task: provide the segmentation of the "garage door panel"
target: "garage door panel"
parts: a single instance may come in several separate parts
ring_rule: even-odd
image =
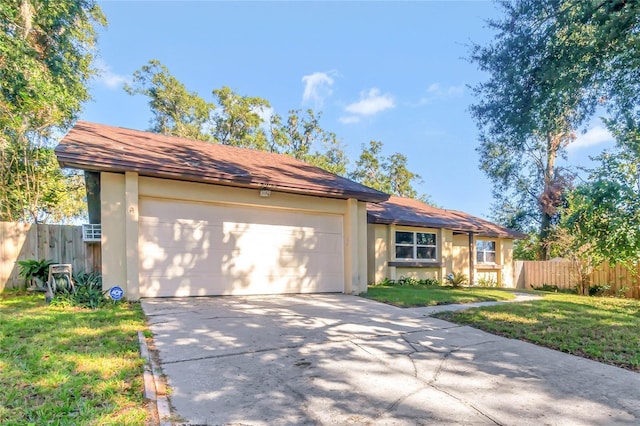
[[[339,215],[325,215],[268,209],[149,199],[143,198],[140,203],[140,289],[142,297],[169,296],[243,294],[265,294],[340,291],[344,290],[342,219]]]

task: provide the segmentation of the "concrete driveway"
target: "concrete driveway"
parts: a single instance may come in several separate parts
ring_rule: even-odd
[[[640,374],[428,317],[430,308],[401,309],[353,296],[332,294],[290,296],[145,299],[141,303],[148,318],[170,391],[170,400],[177,423],[204,424],[261,424],[265,425],[338,424],[411,425],[424,424],[603,424],[640,424]]]

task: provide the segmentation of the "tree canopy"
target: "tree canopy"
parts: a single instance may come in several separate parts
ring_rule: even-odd
[[[576,239],[584,246],[588,247],[591,257],[605,259],[612,263],[632,264],[640,259],[640,157],[637,151],[621,145],[613,152],[606,152],[599,156],[600,165],[589,172],[589,180],[576,187],[569,197],[569,206],[565,220],[566,226],[572,230]]]
[[[400,153],[395,153],[389,156],[382,156],[383,143],[379,141],[370,141],[369,146],[363,145],[361,153],[355,164],[355,167],[349,175],[350,178],[365,185],[383,192],[404,197],[419,199],[424,202],[428,202],[428,196],[424,195],[419,196],[417,191],[413,186],[413,182],[420,181],[420,176],[410,171],[407,166],[407,157]]]
[[[56,1],[30,0],[6,0],[0,4],[0,119],[0,220],[40,221],[57,219],[64,220],[82,214],[83,206],[70,200],[81,198],[82,187],[77,185],[77,175],[60,172],[51,149],[54,134],[66,131],[75,120],[84,102],[90,97],[87,87],[88,81],[97,72],[92,66],[96,42],[96,26],[106,25],[106,20],[94,0],[64,0]]]
[[[151,126],[149,130],[158,133],[198,140],[210,140],[211,136],[206,131],[211,124],[211,113],[215,105],[207,102],[194,92],[189,92],[184,85],[170,73],[168,69],[157,60],[151,60],[133,75],[133,84],[126,84],[123,89],[131,95],[141,94],[149,98],[149,106],[152,113]]]
[[[371,142],[368,148],[363,145],[363,150],[354,170],[349,173],[349,161],[342,145],[335,134],[322,128],[320,124],[321,114],[309,109],[305,110],[295,109],[289,110],[285,118],[273,113],[269,102],[263,98],[240,95],[227,86],[212,90],[215,102],[207,102],[196,93],[190,91],[157,60],[153,60],[134,73],[133,85],[124,86],[128,94],[146,96],[149,100],[149,106],[153,115],[149,131],[236,146],[285,154],[321,168],[338,175],[347,176],[365,185],[393,194],[414,198],[418,195],[412,184],[421,178],[407,168],[407,157],[399,153],[386,157],[381,156],[382,142]],[[422,195],[421,199],[426,201],[428,197]]]
[[[575,172],[558,166],[558,159],[565,155],[566,146],[575,140],[575,135],[598,108],[604,108],[618,125],[628,130],[638,127],[638,57],[639,2],[622,0],[583,1],[578,0],[506,0],[499,3],[504,17],[489,22],[489,27],[496,31],[494,39],[486,46],[474,45],[470,57],[490,78],[473,88],[478,100],[470,109],[480,129],[480,167],[493,182],[495,216],[504,224],[525,231],[537,229],[540,258],[547,258],[549,253],[544,242],[558,218],[558,208],[563,204],[566,192],[571,186]]]

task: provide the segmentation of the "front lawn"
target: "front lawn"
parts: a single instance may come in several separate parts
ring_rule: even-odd
[[[554,349],[613,365],[640,372],[640,301],[631,299],[618,299],[560,294],[546,294],[542,300],[477,308],[456,312],[442,312],[433,316],[443,319],[472,326],[495,334],[527,341]]]
[[[410,307],[429,306],[462,303],[469,303],[491,301],[509,300],[515,297],[512,293],[502,290],[480,287],[463,287],[455,288],[447,286],[409,286],[387,285],[376,285],[368,287],[368,292],[362,296],[378,301],[401,307]]]
[[[148,418],[143,396],[143,362],[139,355],[137,331],[145,328],[144,316],[138,304],[122,304],[96,310],[47,306],[42,295],[9,292],[0,294],[0,424],[48,424],[63,425],[98,424],[102,425],[145,424]]]

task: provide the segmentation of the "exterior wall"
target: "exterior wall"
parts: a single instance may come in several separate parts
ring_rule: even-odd
[[[453,270],[454,258],[453,254],[454,250],[454,236],[452,231],[448,229],[440,229],[440,241],[442,241],[442,250],[441,248],[442,258],[441,256],[442,265],[439,277],[432,277],[437,279],[444,280],[448,273]]]
[[[514,280],[514,264],[513,253],[514,241],[510,239],[505,239],[501,242],[502,251],[501,249],[502,261],[503,266],[501,279],[503,287],[516,288],[517,284]]]
[[[443,281],[449,273],[462,273],[469,277],[469,234],[454,234],[451,230],[445,229],[438,230],[426,228],[405,227],[390,225],[369,224],[369,272],[368,279],[369,283],[377,283],[386,278],[396,280],[402,277],[414,277],[420,279],[432,278]],[[434,232],[438,234],[438,261],[441,267],[421,267],[389,266],[389,262],[395,262],[395,230]],[[475,264],[475,283],[482,279],[492,281],[503,287],[515,287],[513,280],[513,239],[487,238],[474,236],[474,242],[479,239],[496,241],[496,264]]]
[[[139,181],[137,173],[127,172],[125,175],[125,200],[126,204],[125,223],[125,238],[127,261],[127,268],[126,272],[127,280],[127,298],[130,300],[139,300],[139,248],[138,244],[139,238],[138,218],[139,212]]]
[[[389,273],[387,264],[391,255],[388,249],[388,230],[389,226],[385,225],[369,224],[368,229],[369,238],[368,241],[369,259],[368,263],[369,267],[368,279],[367,280],[369,284],[374,284],[380,282],[385,278],[389,278]]]
[[[344,292],[358,294],[367,290],[367,241],[366,204],[353,199],[342,200],[282,193],[272,191],[269,197],[260,197],[258,190],[144,177],[129,172],[125,175],[109,173],[101,173],[101,188],[103,268],[103,287],[108,288],[114,285],[122,286],[128,300],[137,300],[139,296],[139,282],[138,213],[140,197],[150,197],[162,199],[181,200],[243,206],[259,206],[319,213],[343,214],[344,260]]]
[[[423,280],[424,279],[433,279],[440,280],[440,268],[412,268],[396,267],[396,279],[403,278],[415,278]]]
[[[357,231],[357,235],[358,257],[354,264],[357,265],[358,271],[357,279],[352,284],[352,294],[359,294],[367,292],[367,229],[367,217],[366,202],[358,202],[357,205],[358,210]]]
[[[102,264],[103,290],[115,286],[123,287],[128,298],[127,279],[127,264],[125,216],[125,174],[101,173],[101,192],[100,196],[101,204],[102,238],[101,242],[102,250]]]
[[[452,267],[448,273],[462,273],[469,277],[469,238],[467,234],[457,234],[452,237],[453,241],[452,258]]]

